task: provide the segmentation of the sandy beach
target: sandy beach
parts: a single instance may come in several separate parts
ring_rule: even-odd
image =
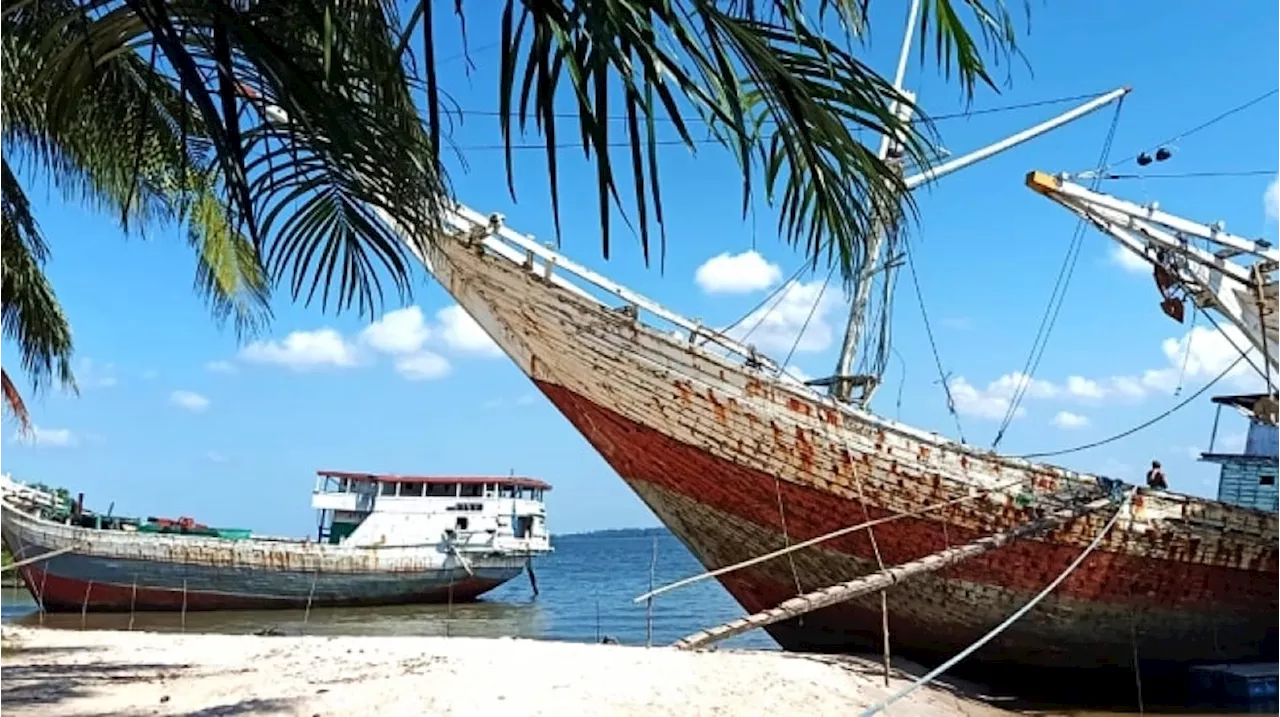
[[[877,665],[858,659],[804,656],[770,652],[680,652],[672,649],[501,639],[413,637],[315,637],[218,635],[38,629],[3,627],[2,693],[4,713],[11,715],[305,715],[596,715],[848,715],[888,695]],[[994,717],[1011,713],[963,697],[944,686],[920,690],[889,708],[890,715]],[[891,689],[906,685],[906,675],[898,674]]]

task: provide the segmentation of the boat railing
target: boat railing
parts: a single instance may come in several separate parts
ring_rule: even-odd
[[[639,311],[644,311],[663,322],[684,331],[690,346],[697,347],[700,342],[712,343],[744,360],[749,365],[781,375],[781,369],[775,361],[759,353],[755,347],[738,341],[724,332],[704,325],[664,307],[652,299],[621,285],[518,232],[505,225],[502,216],[497,214],[486,216],[460,203],[446,221],[465,236],[472,237],[493,254],[523,267],[532,274],[539,276],[580,297],[614,310],[620,309],[579,285],[564,278],[566,274],[623,303],[621,310],[628,311],[639,321]]]

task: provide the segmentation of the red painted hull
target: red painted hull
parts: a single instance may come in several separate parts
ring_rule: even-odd
[[[307,603],[305,599],[291,598],[267,598],[259,596],[224,593],[157,589],[124,585],[99,583],[47,574],[38,567],[22,568],[24,580],[34,595],[41,594],[44,609],[49,612],[79,612],[178,611],[246,610],[304,608]],[[350,606],[441,603],[448,601],[468,602],[506,581],[467,578],[459,581],[451,588],[433,588],[416,594],[393,598],[376,597],[326,601],[324,606]]]
[[[974,656],[978,662],[1069,667],[1130,667],[1134,632],[1146,663],[1275,659],[1277,589],[1275,564],[1241,569],[1141,557],[1132,553],[1098,552],[1085,561],[1042,606]],[[553,384],[539,381],[538,386],[708,568],[731,564],[865,520],[862,505],[808,486],[797,485],[733,463],[677,441]],[[896,588],[890,598],[893,641],[898,650],[927,661],[945,658],[966,647],[1044,587],[1079,554],[1080,548],[1050,539],[1022,541]],[[722,585],[750,612],[766,609],[801,592],[847,580],[874,568],[874,554],[865,531],[792,554],[795,564],[784,558],[721,577]],[[881,631],[879,599],[873,595],[767,628],[784,648],[805,651],[878,650]],[[885,564],[900,564],[981,536],[977,531],[941,520],[905,519],[877,526],[875,533]],[[889,513],[870,505],[868,512],[873,519]]]
[[[904,519],[874,528],[886,564],[904,563],[956,544],[1023,526],[1032,516],[1021,500],[1028,497],[1050,509],[1105,495],[1114,486],[1098,477],[984,451],[846,406],[777,374],[753,349],[687,321],[561,257],[540,256],[537,244],[498,232],[476,215],[466,233],[432,244],[426,259],[440,282],[708,569],[732,564],[875,517],[908,512],[966,496],[982,496],[917,519]],[[1059,669],[1117,667],[1130,670],[1136,644],[1142,662],[1154,665],[1275,659],[1278,599],[1276,515],[1187,496],[1142,490],[1101,541],[1099,548],[1048,598],[970,658],[970,663]],[[1100,510],[1053,531],[895,587],[889,593],[894,651],[927,660],[955,654],[1004,620],[1063,571],[1105,527],[1112,515]],[[765,610],[796,594],[849,580],[876,568],[868,533],[857,533],[721,577],[725,588],[749,611]],[[879,597],[872,595],[767,628],[786,649],[859,651],[879,645]]]

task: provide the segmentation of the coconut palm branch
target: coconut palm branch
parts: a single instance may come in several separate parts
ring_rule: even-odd
[[[53,123],[62,121],[104,57],[156,54],[155,70],[194,112],[208,144],[217,185],[232,207],[232,224],[249,236],[275,282],[287,282],[293,297],[370,311],[380,303],[384,279],[404,297],[409,288],[410,264],[401,239],[373,208],[380,208],[414,242],[429,241],[451,196],[439,149],[447,139],[448,99],[437,72],[440,3],[420,0],[403,23],[393,2],[382,0],[83,0],[61,20],[69,42],[41,71],[60,98],[48,104]],[[695,146],[691,123],[705,123],[741,163],[743,207],[761,192],[778,207],[781,236],[813,258],[837,261],[847,278],[862,265],[866,237],[878,223],[895,222],[914,208],[898,177],[859,137],[858,130],[900,135],[908,161],[927,166],[931,137],[927,123],[903,123],[892,111],[904,98],[857,57],[867,30],[867,0],[612,0],[608,2],[505,0],[501,17],[500,130],[507,144],[528,125],[543,137],[559,231],[556,98],[570,98],[577,114],[575,138],[596,167],[602,249],[609,254],[611,205],[623,206],[620,181],[631,175],[631,211],[647,256],[653,233],[663,228],[656,121],[666,120],[691,151]],[[992,82],[986,66],[1015,50],[1013,24],[1001,0],[926,0],[921,21],[935,65],[956,77],[966,95]],[[619,139],[608,119],[619,110],[626,115],[627,162],[616,165],[607,148]],[[454,1],[444,7],[463,20],[473,4]],[[6,4],[5,16],[27,12],[35,0]],[[267,118],[267,103],[284,109],[284,126]],[[425,93],[425,122],[413,104],[412,89]],[[415,73],[415,54],[421,54],[422,80]]]

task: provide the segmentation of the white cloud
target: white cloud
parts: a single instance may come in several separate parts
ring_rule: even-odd
[[[295,370],[305,370],[323,366],[346,367],[353,366],[357,363],[355,349],[338,332],[329,327],[312,331],[296,331],[291,333],[282,341],[255,342],[242,349],[240,356],[247,361],[280,365]]]
[[[993,420],[1002,419],[1007,413],[1010,406],[1010,398],[1002,388],[992,389],[999,382],[993,382],[986,391],[973,386],[962,375],[949,382],[948,386],[957,412],[964,415]],[[1025,409],[1020,406],[1014,413],[1015,418],[1025,414]]]
[[[115,374],[115,368],[113,363],[99,364],[88,357],[79,362],[74,371],[77,386],[82,389],[107,388],[112,387],[118,384],[118,380]]]
[[[1149,262],[1132,251],[1124,245],[1118,244],[1113,244],[1110,254],[1110,258],[1113,263],[1128,272],[1138,274],[1151,274],[1152,266]]]
[[[516,398],[515,403],[516,406],[526,406],[531,405],[535,402],[537,397],[533,394],[524,394]]]
[[[417,353],[397,357],[394,364],[397,372],[407,379],[417,381],[439,379],[449,374],[451,368],[447,359],[440,355],[429,351],[421,351]]]
[[[1264,193],[1263,199],[1266,215],[1269,220],[1276,220],[1280,219],[1280,178],[1276,178],[1271,181]]]
[[[455,304],[437,312],[436,318],[439,325],[438,329],[444,342],[450,349],[460,352],[495,357],[502,355],[502,350],[481,327],[460,305]]]
[[[411,306],[387,313],[382,318],[366,327],[361,333],[360,337],[363,342],[376,350],[391,354],[411,354],[421,349],[431,335],[421,310],[418,306]]]
[[[822,280],[808,283],[792,281],[782,289],[780,298],[772,300],[737,324],[729,333],[733,337],[755,345],[767,351],[783,353],[790,351],[794,344],[796,352],[815,352],[829,348],[833,339],[833,330],[827,321],[828,314],[838,305],[839,290],[829,285],[824,293]]]
[[[1087,399],[1101,399],[1107,394],[1107,390],[1096,381],[1079,376],[1068,376],[1065,388],[1066,392],[1072,396]]]
[[[145,370],[141,375],[141,377],[146,380],[153,380],[159,377],[159,372],[153,369]]]
[[[197,413],[207,410],[210,405],[210,400],[206,397],[202,395],[191,391],[183,390],[176,390],[170,393],[169,400],[173,404],[188,411]]]
[[[1076,429],[1088,426],[1091,421],[1085,416],[1067,411],[1059,411],[1054,417],[1052,421],[1055,426],[1065,429]]]
[[[722,253],[706,261],[696,270],[695,281],[704,292],[712,294],[719,293],[746,293],[762,290],[776,284],[781,278],[781,271],[778,265],[769,262],[753,249],[737,254]]]
[[[216,451],[211,450],[206,452],[205,456],[208,461],[220,464],[228,462],[229,459],[224,455]]]
[[[33,424],[29,431],[24,432],[20,431],[14,436],[14,440],[27,445],[51,447],[73,447],[79,444],[77,436],[68,429],[64,428],[58,429],[43,428]]]
[[[217,373],[232,374],[237,372],[235,365],[230,362],[223,360],[216,360],[205,363],[205,369],[211,372]]]

